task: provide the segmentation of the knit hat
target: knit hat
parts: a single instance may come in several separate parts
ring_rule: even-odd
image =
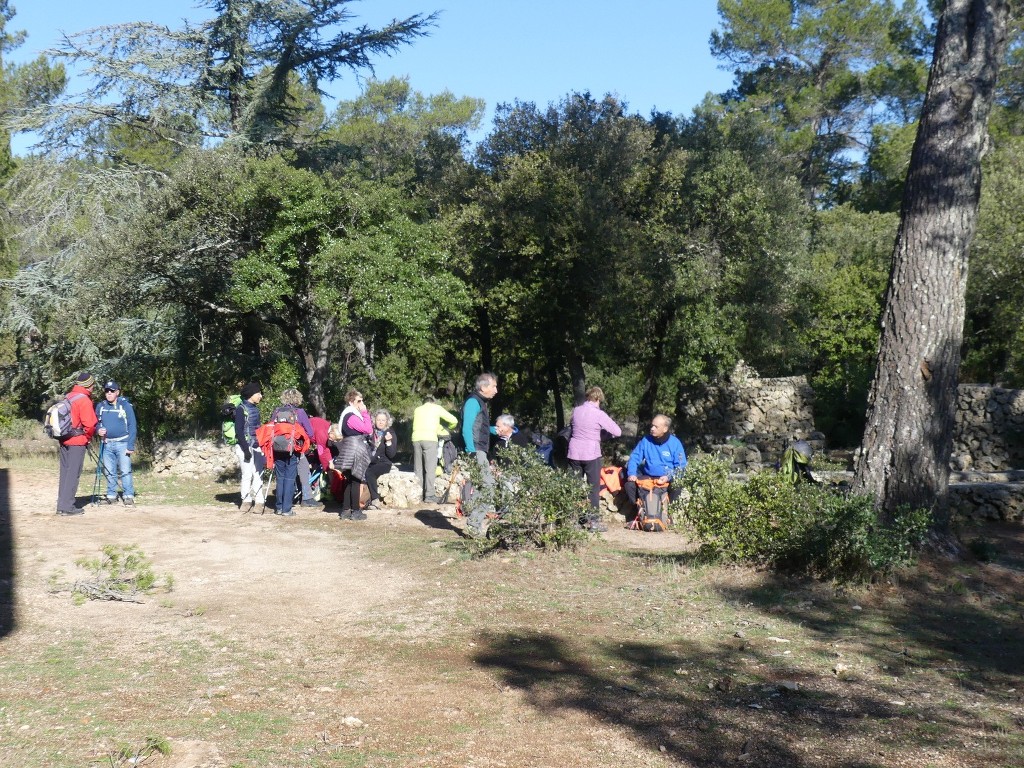
[[[93,387],[95,383],[94,377],[89,372],[81,372],[75,380],[75,384],[88,389]]]
[[[243,400],[248,400],[257,393],[262,393],[262,385],[258,382],[250,382],[242,387],[240,394]]]

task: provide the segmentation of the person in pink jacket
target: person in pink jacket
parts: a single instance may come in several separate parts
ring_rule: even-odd
[[[586,522],[588,529],[598,531],[608,530],[606,526],[599,520],[600,473],[602,462],[601,440],[604,432],[613,437],[621,436],[621,428],[600,408],[605,396],[599,387],[594,386],[587,389],[585,401],[573,410],[571,421],[572,434],[569,443],[567,456],[570,470],[584,475],[589,483],[591,512]]]
[[[342,472],[346,482],[339,519],[361,521],[367,518],[360,508],[360,497],[361,489],[371,458],[371,450],[367,438],[373,431],[372,419],[360,392],[352,388],[346,396],[346,406],[341,415],[338,424],[342,439],[338,455],[334,460],[334,467]]]

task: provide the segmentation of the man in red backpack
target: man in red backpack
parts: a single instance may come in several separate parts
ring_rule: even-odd
[[[73,386],[66,396],[71,404],[72,433],[65,438],[61,438],[59,448],[59,483],[56,514],[62,516],[80,515],[84,513],[83,509],[75,505],[76,493],[88,445],[96,429],[98,421],[92,401],[91,390],[95,383],[94,376],[83,371],[76,379]]]

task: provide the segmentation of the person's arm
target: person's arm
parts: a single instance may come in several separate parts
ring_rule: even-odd
[[[314,436],[314,431],[311,420],[306,412],[300,408],[296,408],[296,416],[298,424],[303,428],[310,442],[313,442]]]
[[[244,460],[247,462],[252,460],[252,452],[247,440],[245,433],[246,420],[244,406],[240,404],[236,408],[234,421],[235,425],[235,435],[238,445],[242,450]]]
[[[473,426],[477,416],[480,412],[480,405],[476,398],[470,398],[465,405],[463,415],[462,434],[465,446],[465,450],[470,453],[475,453],[477,449],[475,446],[473,435]]]
[[[601,427],[614,438],[621,437],[621,428],[606,412],[600,411]]]
[[[458,418],[442,407],[438,406],[439,410],[438,417],[439,415],[439,421],[443,422],[448,425],[449,428],[458,425]]]
[[[79,416],[85,436],[90,440],[97,429],[98,419],[91,400],[88,396],[83,396],[80,402],[76,401],[71,407],[82,405]]]
[[[365,435],[372,434],[373,428],[372,419],[368,410],[365,410],[358,414],[352,413],[347,420],[347,424],[348,428]]]
[[[128,434],[128,444],[126,449],[127,453],[132,453],[135,451],[137,436],[137,423],[136,418],[132,404],[126,398],[124,404],[126,415]]]
[[[675,462],[675,474],[679,473],[686,468],[688,462],[683,444],[677,438],[678,447],[674,454]]]

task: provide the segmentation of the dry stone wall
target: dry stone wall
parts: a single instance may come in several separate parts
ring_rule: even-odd
[[[749,472],[776,461],[791,441],[799,439],[808,440],[818,449],[824,449],[824,437],[814,429],[814,393],[805,376],[760,379],[754,371],[741,362],[726,381],[694,391],[678,404],[678,411],[682,419],[678,429],[696,447],[732,457],[736,472]]]
[[[238,476],[238,463],[234,448],[214,439],[190,439],[182,441],[163,441],[156,444],[153,455],[153,473],[158,474],[167,474],[195,478],[207,478],[220,479]]]
[[[995,472],[1024,468],[1024,391],[990,386],[969,384],[958,387],[951,467],[955,471],[968,471]]]

